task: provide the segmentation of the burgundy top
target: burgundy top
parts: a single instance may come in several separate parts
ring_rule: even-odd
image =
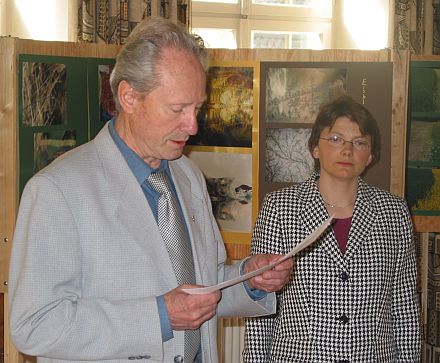
[[[332,226],[335,236],[342,254],[344,254],[347,246],[348,237],[351,225],[352,220],[352,216],[348,218],[340,219],[334,219]]]

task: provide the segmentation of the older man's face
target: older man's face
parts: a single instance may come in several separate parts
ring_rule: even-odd
[[[206,77],[203,69],[196,57],[185,51],[172,48],[166,48],[159,66],[161,74],[161,82],[160,86],[143,98],[138,99],[131,118],[130,127],[130,133],[133,138],[134,145],[130,145],[151,167],[155,168],[159,166],[161,160],[173,160],[178,158],[182,155],[184,147],[189,137],[196,134],[198,129],[196,116],[206,98],[205,89]]]

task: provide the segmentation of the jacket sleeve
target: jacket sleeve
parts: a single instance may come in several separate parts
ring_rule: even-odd
[[[392,309],[394,320],[394,328],[398,358],[398,362],[420,362],[421,338],[419,308],[416,286],[417,278],[415,248],[412,225],[408,209],[405,203],[402,200],[402,208],[401,219],[398,223],[398,227],[401,232],[402,249],[395,273],[392,300]]]
[[[155,297],[133,298],[118,297],[116,290],[114,299],[93,296],[83,297],[82,265],[81,234],[71,209],[62,192],[52,181],[43,176],[35,176],[27,185],[22,195],[13,242],[10,270],[10,330],[12,339],[18,350],[30,355],[67,360],[97,360],[126,359],[130,356],[143,356],[147,354],[156,360],[162,360],[163,348],[158,311]]]

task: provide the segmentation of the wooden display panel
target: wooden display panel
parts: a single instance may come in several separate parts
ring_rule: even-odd
[[[104,58],[115,58],[121,46],[79,43],[34,41],[8,37],[1,37],[0,42],[0,68],[2,81],[0,87],[0,294],[4,308],[2,314],[4,345],[4,361],[10,363],[22,362],[27,359],[18,353],[10,340],[8,321],[8,298],[7,287],[9,263],[9,258],[18,205],[19,191],[18,148],[17,139],[18,101],[16,97],[18,92],[18,59],[20,54],[29,54],[66,57]]]

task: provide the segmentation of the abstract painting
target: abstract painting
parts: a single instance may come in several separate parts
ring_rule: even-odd
[[[271,67],[267,69],[266,80],[266,122],[293,123],[313,123],[321,105],[338,96],[346,93],[347,70],[343,68],[297,68]]]
[[[22,62],[22,122],[23,126],[44,126],[63,125],[67,123],[67,94],[66,81],[67,73],[65,64],[30,62]]]
[[[214,215],[221,231],[251,233],[252,213],[252,197],[253,193],[252,176],[252,154],[217,152],[189,151],[187,155],[191,159],[197,164],[204,174],[211,200]]]
[[[76,134],[76,130],[71,130],[67,131],[61,131],[39,132],[34,133],[34,174],[49,164],[55,159],[67,151],[77,146]]]
[[[309,178],[313,170],[314,161],[308,150],[308,141],[311,131],[310,129],[278,128],[271,128],[266,130],[266,166],[265,170],[267,182],[285,182],[296,183],[304,181]]]
[[[198,134],[190,138],[188,145],[215,146],[238,147],[252,147],[252,132],[254,120],[257,116],[258,94],[254,88],[254,67],[246,66],[211,66],[208,71],[207,76],[207,99],[198,115],[198,123],[199,127]]]

